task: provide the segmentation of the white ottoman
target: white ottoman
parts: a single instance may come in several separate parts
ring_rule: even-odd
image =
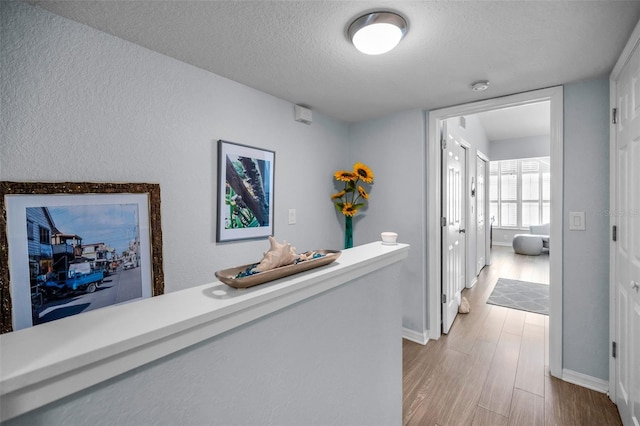
[[[542,238],[538,235],[522,234],[518,234],[514,236],[512,244],[514,249],[515,253],[526,255],[540,255],[542,251],[543,245]]]

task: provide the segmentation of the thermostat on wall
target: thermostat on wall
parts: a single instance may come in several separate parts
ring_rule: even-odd
[[[294,108],[295,116],[295,120],[299,122],[301,122],[305,124],[311,124],[312,122],[312,113],[311,109],[305,107],[300,105],[295,105],[295,110]]]

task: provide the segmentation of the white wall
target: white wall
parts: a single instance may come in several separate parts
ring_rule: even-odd
[[[292,104],[25,4],[0,1],[2,13],[1,73],[2,113],[2,143],[0,147],[0,180],[60,181],[69,180],[158,182],[161,186],[164,264],[166,292],[212,281],[215,270],[253,261],[265,248],[265,241],[215,244],[215,193],[216,141],[220,138],[276,151],[275,234],[302,249],[342,247],[343,219],[336,213],[328,197],[334,192],[332,173],[359,160],[371,166],[376,176],[368,209],[355,223],[355,244],[378,240],[380,230],[397,230],[400,240],[413,246],[396,279],[403,284],[403,326],[416,331],[424,330],[427,322],[425,196],[425,121],[421,111],[414,110],[350,126],[315,114],[311,127],[294,122]],[[587,211],[587,232],[564,231],[564,367],[605,380],[608,376],[608,222],[602,213],[608,208],[608,92],[606,79],[565,86],[565,219],[569,211]],[[288,208],[297,208],[298,225],[286,225]]]
[[[498,228],[494,227],[492,233],[493,231],[493,244],[496,245],[512,246],[513,237],[517,234],[525,234],[529,233],[529,230],[515,229]]]
[[[490,141],[490,161],[518,159],[550,156],[550,138],[547,134],[546,136],[535,136],[495,141]]]
[[[459,119],[456,118],[448,120],[448,126],[451,121],[459,135],[466,140],[471,143],[476,151],[473,155],[477,155],[477,151],[482,152],[486,157],[490,155],[491,144],[487,137],[483,126],[477,115],[469,115],[465,117],[465,127],[461,127]]]
[[[290,242],[299,249],[342,249],[342,232],[329,197],[333,192],[332,173],[347,165],[346,152],[348,125],[315,113],[312,126],[294,122],[292,104],[27,4],[0,1],[2,10],[1,76],[2,106],[2,143],[0,147],[0,179],[20,181],[67,181],[150,182],[161,185],[165,292],[214,281],[214,271],[259,260],[268,243],[264,240],[219,244],[215,243],[217,140],[223,139],[275,151],[275,237]],[[288,208],[297,208],[297,225],[287,225]]]
[[[402,371],[401,304],[396,277],[405,260],[355,279],[338,287],[97,385],[5,422],[3,426],[68,425],[138,426],[151,425],[181,426],[228,425],[398,425],[402,423]]]
[[[352,163],[360,160],[371,168],[375,176],[367,209],[354,220],[354,245],[379,240],[381,231],[393,231],[398,233],[398,241],[410,244],[412,248],[406,261],[402,263],[400,273],[396,280],[402,287],[403,307],[403,327],[420,334],[426,330],[427,318],[426,268],[425,183],[425,141],[426,135],[424,113],[420,110],[411,110],[374,120],[353,124],[349,128],[350,150],[349,157]]]
[[[161,185],[165,291],[170,292],[213,281],[214,271],[259,259],[266,246],[266,240],[215,244],[217,139],[224,139],[276,151],[275,178],[275,237],[291,241],[299,250],[342,248],[342,226],[329,197],[334,192],[332,172],[348,166],[348,125],[316,114],[310,127],[294,121],[292,104],[26,4],[1,1],[2,37],[1,47],[2,141],[0,148],[0,179],[22,181],[93,181],[156,182]],[[395,278],[405,273],[406,261],[377,276],[370,274],[340,288],[199,345],[8,422],[12,424],[310,424],[401,423],[401,302]],[[356,244],[376,239],[356,225]],[[296,208],[298,225],[286,225],[288,208]],[[385,172],[379,167],[381,186],[385,187]],[[393,222],[384,224],[384,228],[396,228]]]
[[[564,89],[564,179],[564,262],[563,285],[564,341],[563,348],[564,368],[608,381],[609,331],[609,220],[606,214],[609,204],[609,85],[607,77],[579,83],[566,85]],[[570,211],[582,211],[586,213],[586,231],[569,231],[568,216]]]

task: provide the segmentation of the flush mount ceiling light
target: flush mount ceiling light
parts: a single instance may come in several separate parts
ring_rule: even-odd
[[[472,83],[471,88],[474,91],[478,92],[486,90],[489,86],[490,82],[487,80],[482,80],[484,81],[479,81]]]
[[[399,15],[391,12],[374,12],[362,16],[358,18],[349,26],[348,33],[349,38],[357,49],[362,52],[369,55],[376,55],[388,52],[394,48],[406,34],[407,30],[407,23],[405,19]]]

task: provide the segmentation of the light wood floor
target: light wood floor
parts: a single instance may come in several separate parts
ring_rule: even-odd
[[[492,253],[492,265],[483,268],[475,287],[462,291],[471,304],[471,312],[465,315],[459,314],[449,334],[424,346],[405,340],[403,346],[403,424],[408,425],[493,425],[525,425],[621,425],[617,409],[606,395],[564,382],[550,376],[548,372],[548,317],[542,315],[486,304],[487,299],[499,277],[544,283],[548,283],[549,269],[548,253],[541,256],[526,256],[513,254],[511,247],[494,247]]]

